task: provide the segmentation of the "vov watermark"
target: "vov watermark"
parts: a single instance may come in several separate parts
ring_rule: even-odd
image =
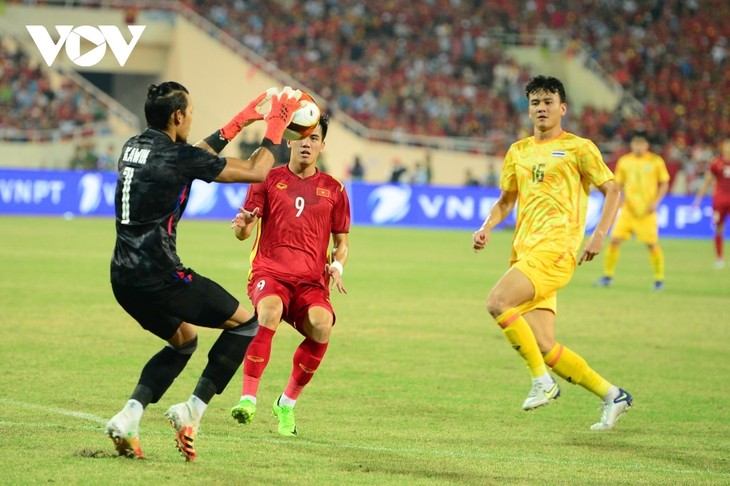
[[[127,42],[117,26],[109,25],[100,25],[96,27],[85,25],[75,27],[71,25],[56,25],[55,28],[60,39],[55,43],[45,26],[39,25],[25,25],[47,65],[51,66],[56,59],[61,49],[65,45],[66,54],[71,61],[78,66],[86,67],[93,66],[100,62],[106,53],[106,46],[110,47],[120,66],[124,66],[145,29],[145,25],[131,25],[127,26],[131,35],[131,41]],[[81,38],[96,46],[81,54]]]

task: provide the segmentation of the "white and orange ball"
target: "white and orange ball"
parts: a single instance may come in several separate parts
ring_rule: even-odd
[[[256,109],[260,113],[265,116],[269,111],[271,107],[271,98],[276,94],[286,93],[290,95],[299,91],[301,95],[299,99],[302,101],[302,106],[295,111],[292,120],[283,133],[283,138],[289,140],[299,140],[305,138],[311,134],[318,125],[321,114],[320,108],[312,96],[306,92],[285,87],[281,92],[274,88],[267,89],[267,95],[258,105]]]
[[[303,106],[297,109],[291,122],[284,131],[283,137],[288,140],[297,140],[305,138],[313,132],[319,123],[321,112],[315,100],[307,93],[303,91],[300,100]]]

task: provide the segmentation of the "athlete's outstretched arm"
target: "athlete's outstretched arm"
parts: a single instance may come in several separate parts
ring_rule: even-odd
[[[619,207],[620,199],[620,193],[618,184],[614,180],[610,180],[597,187],[600,192],[604,194],[605,197],[600,219],[586,245],[578,262],[579,265],[586,261],[591,261],[601,251],[605,239],[614,221]]]
[[[481,250],[488,244],[492,230],[506,218],[513,211],[517,198],[517,191],[502,191],[499,198],[492,208],[489,215],[478,230],[473,233],[473,248],[476,253]]]
[[[236,238],[242,241],[248,238],[251,234],[259,219],[259,208],[255,208],[251,211],[247,211],[244,207],[239,207],[239,213],[234,218],[231,223],[231,228],[233,228]]]
[[[657,194],[655,200],[650,203],[647,213],[648,214],[654,213],[657,209],[659,205],[668,192],[669,188],[669,182],[664,182],[659,183],[658,188]]]
[[[278,92],[275,88],[271,88],[265,92],[260,94],[253,100],[242,110],[231,119],[226,125],[216,132],[193,145],[216,155],[221,152],[230,141],[247,126],[255,121],[263,119],[263,115],[259,112],[259,108],[265,103],[271,100],[272,96]]]
[[[259,182],[263,181],[275,162],[275,156],[270,150],[262,146],[255,150],[249,159],[241,159],[226,157],[226,166],[216,178],[215,181],[224,183],[245,182]]]
[[[336,286],[340,293],[347,293],[342,281],[342,277],[344,272],[344,267],[349,255],[349,237],[347,233],[333,233],[332,237],[333,241],[333,247],[332,264],[327,264],[325,270],[331,276],[333,285]]]
[[[704,175],[703,184],[699,189],[693,202],[693,207],[697,209],[700,205],[702,199],[707,192],[710,187],[715,181],[715,177],[713,173],[709,170],[707,170]]]
[[[226,166],[214,181],[226,183],[243,182],[262,182],[275,162],[275,158],[272,149],[281,143],[284,131],[291,121],[295,112],[301,105],[301,91],[285,87],[282,91],[272,94],[268,91],[260,95],[253,101],[222,129],[196,144],[196,146],[217,154],[223,149],[231,138],[246,126],[254,121],[263,118],[267,126],[263,141],[260,146],[248,159],[226,158]],[[266,116],[261,116],[256,109],[263,100],[270,95],[271,107]]]

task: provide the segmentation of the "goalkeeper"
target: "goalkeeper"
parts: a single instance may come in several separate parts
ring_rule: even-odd
[[[106,430],[120,455],[142,458],[138,429],[143,412],[148,404],[158,402],[186,365],[197,346],[196,325],[223,330],[208,353],[208,362],[190,398],[169,408],[165,415],[175,431],[178,449],[187,462],[197,457],[194,441],[203,414],[213,395],[222,393],[243,359],[246,349],[258,330],[258,323],[254,314],[218,284],[183,265],[176,251],[177,225],[184,212],[194,179],[227,183],[263,181],[274,163],[272,151],[281,143],[283,133],[300,104],[301,92],[287,87],[280,93],[270,89],[252,101],[226,125],[195,145],[187,144],[193,118],[193,106],[188,90],[177,82],[170,81],[149,87],[145,105],[146,129],[126,142],[118,162],[119,179],[115,199],[116,221],[116,242],[111,263],[111,282],[114,295],[120,306],[146,330],[166,342],[165,346],[146,362],[136,386],[123,409],[108,422]],[[217,155],[247,125],[263,118],[268,128],[259,148],[247,160]],[[256,110],[270,99],[272,107],[265,117]]]

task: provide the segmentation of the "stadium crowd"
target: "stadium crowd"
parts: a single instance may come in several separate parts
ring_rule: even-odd
[[[619,109],[611,112],[589,107],[569,119],[566,126],[606,147],[621,146],[635,129],[648,130],[669,163],[681,164],[689,177],[702,170],[709,147],[715,147],[730,131],[730,108],[723,101],[730,93],[727,40],[730,36],[730,3],[723,0],[652,0],[641,2],[633,0],[561,0],[497,1],[437,0],[404,4],[389,0],[375,3],[362,0],[317,0],[301,2],[254,0],[246,1],[194,0],[193,5],[199,13],[286,72],[293,73],[306,85],[316,87],[333,111],[342,110],[369,128],[434,136],[479,137],[491,132],[493,139],[509,141],[525,132],[524,94],[519,90],[531,73],[504,55],[501,42],[534,43],[538,32],[561,31],[568,54],[579,47],[641,103],[646,113],[625,118]]]
[[[90,135],[98,132],[99,124],[104,125],[107,118],[107,112],[104,106],[92,96],[87,94],[71,79],[59,75],[58,82],[54,82],[50,74],[43,70],[38,62],[33,61],[24,50],[9,38],[0,38],[0,140],[15,141],[37,141],[70,138],[77,134]]]
[[[723,102],[730,94],[730,65],[728,58],[730,3],[724,0],[534,0],[521,1],[433,0],[414,2],[347,0],[312,0],[305,2],[254,0],[188,0],[184,3],[264,58],[316,90],[328,103],[329,112],[344,112],[371,129],[428,136],[488,138],[498,156],[529,129],[524,113],[527,101],[520,89],[533,72],[506,56],[503,44],[533,44],[544,41],[544,49],[564,49],[568,55],[580,49],[645,109],[643,114],[628,115],[623,109],[608,111],[586,106],[581,113],[569,112],[565,127],[597,142],[613,163],[632,132],[639,128],[651,134],[653,144],[669,164],[679,166],[689,191],[699,184],[694,175],[702,173],[720,141],[730,133],[730,106]],[[70,82],[51,90],[49,80],[19,49],[8,49],[5,41],[0,53],[0,138],[25,137],[31,132],[56,127],[62,134],[105,117],[103,108]],[[559,37],[540,35],[549,32],[562,32]]]

